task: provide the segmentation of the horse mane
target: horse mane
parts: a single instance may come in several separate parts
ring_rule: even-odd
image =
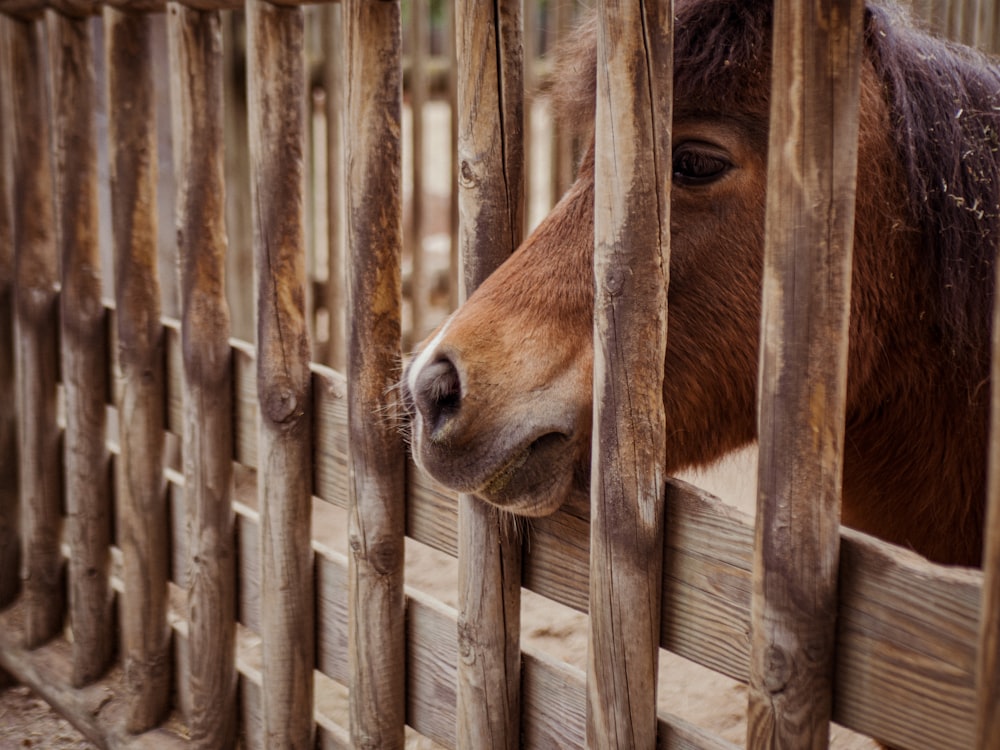
[[[882,86],[891,121],[892,137],[907,179],[911,219],[922,235],[921,252],[938,280],[942,339],[955,361],[972,355],[977,371],[987,362],[994,279],[993,263],[1000,236],[1000,69],[995,61],[971,49],[937,39],[917,29],[898,6],[868,3],[865,12],[864,35],[867,56]],[[708,115],[739,111],[760,115],[766,129],[769,105],[771,53],[772,1],[677,0],[674,35],[674,88]],[[553,78],[560,83],[550,91],[557,119],[574,127],[593,122],[596,87],[596,21],[589,17],[570,41],[557,52]]]

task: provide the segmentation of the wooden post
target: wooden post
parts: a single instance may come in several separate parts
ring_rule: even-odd
[[[453,311],[458,307],[460,300],[460,290],[463,275],[459,245],[459,224],[460,220],[459,201],[459,177],[457,165],[452,164],[449,197],[449,258],[448,311]],[[448,83],[448,92],[450,136],[450,151],[453,159],[457,159],[458,149],[458,83],[460,74],[457,63],[458,43],[456,27],[456,2],[445,3],[447,52],[449,64]]]
[[[304,173],[305,126],[304,24],[302,8],[280,7],[261,0],[247,0],[248,76],[252,194],[257,295],[257,385],[260,410],[258,457],[262,571],[263,704],[264,746],[302,750],[313,747],[314,610],[311,535],[312,448],[310,354],[305,307]]]
[[[410,295],[410,341],[407,348],[420,341],[428,332],[425,328],[426,312],[428,305],[425,280],[423,236],[424,232],[424,179],[423,156],[424,133],[423,122],[424,108],[427,97],[427,80],[426,75],[429,8],[427,0],[411,0],[410,47],[411,66],[409,83],[411,118],[412,185],[407,244],[411,254]]]
[[[663,365],[666,348],[670,226],[669,216],[670,134],[672,91],[672,3],[626,2],[604,6],[599,26],[595,169],[594,432],[592,454],[590,562],[590,618],[587,695],[587,745],[597,748],[654,748],[656,743],[656,683],[661,609],[666,428],[663,405]]]
[[[464,285],[460,298],[475,290],[520,244],[524,231],[523,86],[522,18],[519,0],[489,4],[470,1],[456,4],[459,208],[460,212],[459,237]],[[520,740],[520,613],[521,545],[509,517],[467,494],[459,497],[459,637],[457,742],[459,748],[517,748]]]
[[[188,642],[192,714],[188,719],[193,746],[208,750],[233,747],[236,739],[235,580],[234,515],[232,505],[233,416],[229,310],[225,293],[225,259],[226,251],[223,116],[223,65],[220,11],[197,11],[172,1],[168,6],[168,20],[175,171],[177,182],[177,240],[180,266],[181,328],[184,403],[183,452],[188,558]]]
[[[66,405],[66,426],[64,442],[66,499],[70,537],[69,582],[70,621],[73,629],[73,685],[84,686],[104,674],[114,653],[113,595],[110,584],[111,503],[106,435],[106,397],[108,389],[108,360],[105,310],[102,302],[98,230],[96,129],[93,110],[96,94],[90,18],[72,18],[48,10],[48,32],[54,108],[58,237],[61,262],[62,374]]]
[[[53,210],[53,192],[46,92],[44,47],[41,23],[10,20],[8,26],[11,116],[13,172],[14,286],[17,396],[20,472],[20,509],[22,550],[21,575],[25,605],[25,637],[28,648],[39,646],[56,634],[62,625],[64,596],[59,542],[62,523],[60,489],[60,449],[56,415],[56,380],[58,367],[56,282],[57,266]]]
[[[14,243],[11,202],[10,173],[12,168],[9,137],[13,134],[13,105],[8,96],[13,87],[9,50],[8,25],[16,23],[0,15],[0,402],[11,406],[0,411],[0,609],[14,601],[20,589],[20,545],[18,515],[19,510],[17,426],[14,325]]]
[[[349,667],[351,690],[351,737],[355,748],[402,748],[404,743],[405,699],[405,649],[403,580],[405,517],[405,450],[393,418],[398,410],[396,385],[400,379],[402,217],[401,212],[401,21],[399,1],[375,3],[354,0],[347,5],[347,164],[347,201],[352,311],[349,326],[348,384],[349,463],[352,477],[349,496]]]
[[[760,460],[753,590],[748,746],[827,747],[831,704],[840,535],[839,529],[857,145],[863,6],[861,0],[829,0],[811,5],[779,0],[775,8],[759,405]]]
[[[346,320],[347,301],[345,277],[346,273],[346,248],[344,111],[345,107],[344,84],[345,69],[344,52],[344,3],[329,3],[323,7],[323,19],[325,35],[324,66],[324,80],[326,88],[327,154],[327,194],[328,272],[325,302],[329,317],[329,340],[327,350],[326,364],[340,372],[345,372],[347,359]]]
[[[149,17],[141,13],[127,13],[105,6],[104,15],[107,57],[109,123],[109,158],[111,173],[115,289],[121,386],[118,406],[120,453],[117,486],[119,528],[118,541],[123,553],[124,603],[121,609],[125,668],[130,697],[126,725],[131,732],[146,731],[163,719],[169,706],[171,677],[170,632],[167,620],[167,585],[170,558],[165,483],[162,470],[164,443],[164,353],[156,253],[157,228],[155,187],[157,176],[156,126]]]

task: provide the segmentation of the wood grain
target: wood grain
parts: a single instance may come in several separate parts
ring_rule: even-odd
[[[232,508],[233,463],[232,378],[229,313],[225,291],[226,238],[223,121],[223,70],[221,17],[217,11],[195,11],[172,1],[168,6],[168,33],[170,60],[175,172],[178,183],[176,220],[180,269],[181,324],[184,382],[183,456],[187,549],[189,701],[194,708],[189,717],[192,745],[207,750],[233,747],[236,741],[235,584],[234,514]]]
[[[347,205],[351,312],[348,327],[349,528],[351,737],[356,748],[402,748],[404,743],[405,699],[405,624],[403,587],[405,496],[405,450],[397,424],[401,408],[396,387],[401,374],[401,120],[402,114],[401,11],[399,2],[373,3],[355,0],[346,5],[347,61]]]
[[[807,5],[779,0],[775,6],[771,117],[765,238],[763,313],[758,418],[760,446],[748,729],[748,746],[827,747],[832,706],[839,550],[839,530],[857,145],[863,7],[860,0],[831,0]]]
[[[166,619],[169,556],[165,489],[162,468],[164,444],[164,353],[156,259],[156,126],[150,44],[151,22],[148,16],[106,8],[104,15],[107,55],[109,118],[109,158],[111,170],[115,292],[117,311],[119,382],[118,406],[121,459],[117,470],[118,540],[123,552],[125,593],[128,603],[122,610],[123,653],[130,696],[128,730],[140,733],[159,723],[167,711],[170,698],[170,633]]]
[[[52,10],[47,13],[50,68],[52,72],[55,129],[56,193],[61,287],[61,349],[66,418],[64,442],[65,492],[71,550],[69,561],[69,612],[73,635],[73,685],[88,685],[109,667],[115,647],[113,601],[109,577],[112,513],[107,450],[105,400],[108,372],[105,311],[101,297],[101,266],[98,239],[98,201],[96,132],[93,105],[96,93],[90,19],[71,19]]]
[[[594,331],[593,434],[591,477],[590,604],[588,664],[587,741],[590,748],[654,748],[656,744],[656,696],[663,542],[666,426],[663,402],[663,364],[666,350],[670,228],[669,215],[670,133],[672,90],[672,3],[608,3],[599,15],[595,171]]]
[[[16,403],[14,320],[14,245],[12,207],[12,156],[8,139],[12,137],[13,115],[9,94],[13,87],[11,80],[12,71],[8,55],[9,46],[7,26],[16,22],[0,17],[0,77],[0,403],[12,405]],[[17,412],[15,408],[0,409],[0,608],[12,602],[20,590],[20,557],[18,479]]]
[[[305,271],[304,206],[305,90],[303,15],[301,8],[284,8],[259,0],[250,0],[247,5],[250,144],[255,263],[257,284],[256,391],[259,403],[258,461],[260,474],[269,480],[258,483],[261,545],[261,612],[263,647],[263,714],[265,746],[302,750],[313,747],[313,666],[315,662],[310,504],[312,435],[309,347],[304,301]]]
[[[457,64],[459,247],[463,272],[459,299],[471,294],[520,244],[524,230],[523,69],[521,2],[506,1],[494,3],[467,2],[456,4],[456,42]],[[510,518],[472,496],[464,495],[459,498],[458,521],[459,599],[458,641],[459,645],[457,743],[462,748],[518,748],[520,741],[521,712],[520,689],[520,615],[521,545]]]
[[[25,636],[28,647],[37,647],[56,634],[62,625],[64,609],[63,564],[57,545],[62,524],[59,432],[56,423],[56,381],[58,370],[58,301],[56,293],[57,261],[45,72],[45,49],[42,24],[34,22],[7,21],[7,40],[12,88],[8,95],[11,104],[13,184],[14,287],[19,470],[22,596],[25,600]]]

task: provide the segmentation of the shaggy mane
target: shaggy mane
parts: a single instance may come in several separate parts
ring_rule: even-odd
[[[1000,235],[1000,72],[996,61],[970,49],[935,38],[917,29],[897,6],[867,4],[865,16],[865,51],[883,85],[893,129],[892,137],[907,178],[910,212],[923,237],[923,251],[941,289],[941,332],[954,356],[972,356],[980,367],[988,360],[990,320],[994,282],[993,264]],[[677,0],[674,39],[675,96],[680,100],[699,103],[696,112],[714,115],[737,111],[760,117],[765,128],[768,119],[771,57],[772,2],[746,0]],[[550,92],[557,118],[573,127],[593,123],[596,86],[596,20],[591,16],[557,53],[553,79],[559,83]]]

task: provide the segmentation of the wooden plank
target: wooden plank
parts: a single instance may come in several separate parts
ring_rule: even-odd
[[[121,371],[118,409],[121,456],[117,472],[118,538],[123,553],[126,606],[122,608],[121,631],[130,702],[127,724],[130,731],[141,732],[157,724],[166,713],[170,698],[170,632],[166,619],[169,548],[164,480],[162,470],[164,443],[164,352],[156,262],[156,123],[150,49],[151,24],[148,17],[105,8],[104,18],[107,52],[109,119],[109,158],[111,170],[115,292],[117,309],[118,361]]]
[[[666,349],[670,227],[669,217],[670,131],[672,99],[672,2],[607,5],[599,15],[595,169],[594,433],[591,472],[590,591],[587,710],[587,745],[596,748],[653,748],[656,744],[657,664],[661,609],[666,441],[667,428],[663,403],[663,365]]]
[[[60,296],[62,375],[65,398],[64,472],[71,555],[69,559],[69,612],[73,635],[73,685],[88,685],[109,667],[114,652],[113,597],[109,580],[112,515],[107,448],[105,444],[108,369],[105,310],[102,303],[98,227],[96,130],[93,110],[96,94],[90,19],[72,19],[50,10],[47,14],[50,68],[52,72],[55,138],[58,238],[62,292]]]
[[[458,238],[463,270],[459,299],[473,292],[519,245],[524,233],[523,68],[521,2],[507,0],[497,3],[465,2],[456,4],[456,22],[459,203],[460,217]],[[458,746],[465,748],[517,748],[520,735],[520,612],[521,546],[511,518],[468,494],[459,498],[459,593]]]
[[[133,735],[125,728],[129,690],[123,670],[116,666],[100,678],[83,688],[73,686],[71,682],[72,664],[72,646],[64,637],[58,637],[34,650],[25,649],[21,644],[24,627],[23,602],[0,613],[0,668],[6,669],[23,684],[27,685],[98,747],[114,750],[170,750],[189,746],[175,718],[163,726],[139,735]]]
[[[0,403],[16,405],[14,318],[14,240],[13,235],[11,173],[13,168],[11,151],[8,138],[12,136],[13,114],[9,94],[13,88],[8,53],[9,46],[7,26],[15,22],[0,17],[0,98]],[[20,540],[18,530],[19,501],[18,496],[17,409],[12,407],[0,410],[0,609],[13,601],[20,589]]]
[[[258,470],[267,480],[258,483],[258,508],[261,519],[261,607],[263,650],[263,741],[266,747],[312,748],[314,638],[311,527],[312,430],[308,332],[304,306],[305,266],[304,213],[305,89],[303,15],[301,8],[283,8],[258,0],[247,3],[250,148],[257,300],[257,391],[259,402]]]
[[[863,5],[859,0],[830,0],[812,5],[776,2],[765,244],[762,337],[758,417],[760,449],[748,730],[748,745],[827,746],[832,699],[840,507],[857,145]]]
[[[349,491],[351,738],[357,747],[402,748],[404,741],[405,701],[405,649],[403,581],[405,502],[405,448],[395,422],[401,409],[395,384],[399,383],[401,355],[401,268],[402,228],[401,205],[401,19],[399,2],[373,3],[355,0],[345,7],[347,38],[347,197],[350,295],[351,301],[348,348],[348,418],[351,486]]]
[[[62,625],[64,605],[63,566],[58,543],[62,523],[60,473],[52,468],[60,465],[59,433],[56,424],[56,381],[58,370],[58,302],[56,294],[57,266],[53,209],[53,195],[45,72],[45,50],[41,23],[8,21],[7,41],[12,88],[9,94],[11,107],[13,178],[14,296],[18,419],[21,540],[22,548],[21,581],[26,602],[24,633],[27,647],[37,647],[56,634]]]
[[[234,747],[236,741],[235,582],[234,516],[232,506],[233,468],[232,386],[232,357],[228,339],[230,324],[225,288],[226,237],[223,120],[223,71],[221,18],[218,11],[199,12],[173,2],[168,4],[168,32],[175,173],[177,180],[177,228],[180,275],[184,398],[183,457],[187,543],[189,701],[195,709],[189,715],[192,746],[207,749]]]

